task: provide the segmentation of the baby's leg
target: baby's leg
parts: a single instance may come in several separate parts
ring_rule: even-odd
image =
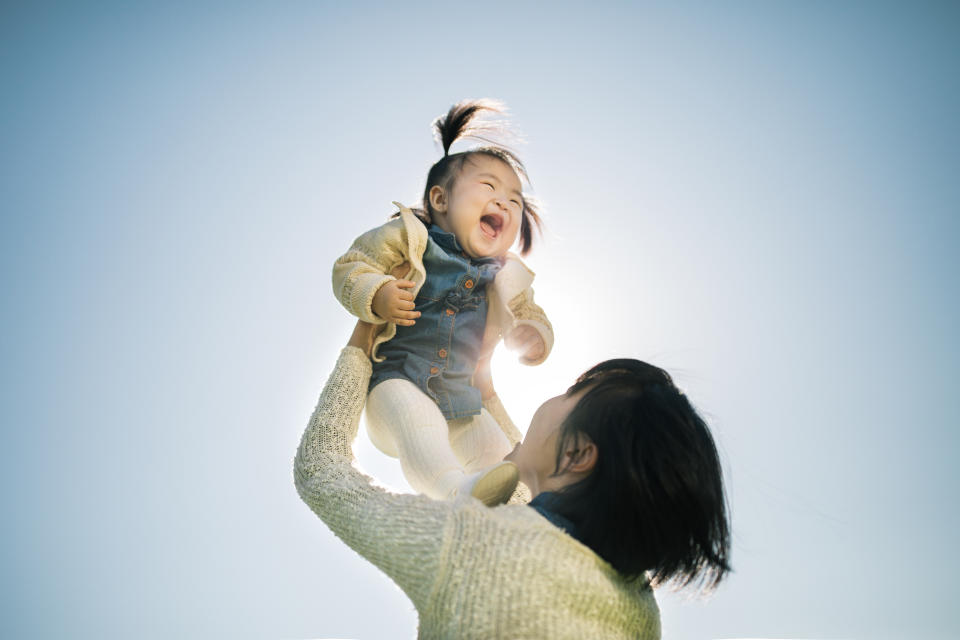
[[[449,421],[449,441],[455,455],[468,473],[487,467],[501,461],[512,449],[503,431],[486,409],[482,409],[480,414],[466,418]]]
[[[450,445],[447,423],[437,405],[413,383],[404,379],[389,379],[375,386],[368,396],[366,406],[366,417],[371,439],[381,450],[393,449],[400,460],[404,476],[415,490],[435,499],[447,498],[464,480],[466,476]]]

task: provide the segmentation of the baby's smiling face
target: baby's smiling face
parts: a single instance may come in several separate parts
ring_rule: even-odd
[[[435,185],[430,192],[431,203],[437,214],[434,221],[441,229],[454,234],[461,247],[471,258],[502,257],[516,241],[523,211],[523,200],[520,181],[515,171],[505,162],[497,158],[482,154],[474,154],[467,158],[449,191]]]

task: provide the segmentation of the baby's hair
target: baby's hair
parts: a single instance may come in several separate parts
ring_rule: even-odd
[[[502,122],[478,119],[477,115],[484,111],[501,114],[506,111],[502,103],[487,99],[461,101],[453,105],[446,114],[435,119],[433,125],[436,137],[443,147],[444,156],[429,169],[423,197],[423,210],[419,212],[422,219],[429,224],[437,213],[430,203],[429,192],[436,185],[447,191],[453,185],[465,162],[473,155],[484,155],[497,158],[512,168],[520,178],[530,184],[530,180],[524,165],[515,153],[495,143],[488,135],[507,131]],[[525,256],[532,248],[534,226],[539,231],[542,226],[537,203],[530,196],[523,194],[523,205],[520,229],[520,253]],[[449,154],[450,145],[462,138],[472,138],[488,143],[488,146],[477,147],[464,152]]]

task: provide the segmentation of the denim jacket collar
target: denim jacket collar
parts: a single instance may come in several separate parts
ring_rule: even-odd
[[[445,231],[435,224],[431,224],[428,228],[429,236],[446,251],[451,254],[463,256],[473,264],[477,265],[486,264],[503,264],[504,258],[493,257],[483,258],[473,258],[466,255],[453,233]]]

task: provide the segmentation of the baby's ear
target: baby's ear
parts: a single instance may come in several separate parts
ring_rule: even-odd
[[[447,208],[447,197],[444,189],[438,185],[434,185],[429,192],[429,200],[432,208],[438,212],[445,213]]]

